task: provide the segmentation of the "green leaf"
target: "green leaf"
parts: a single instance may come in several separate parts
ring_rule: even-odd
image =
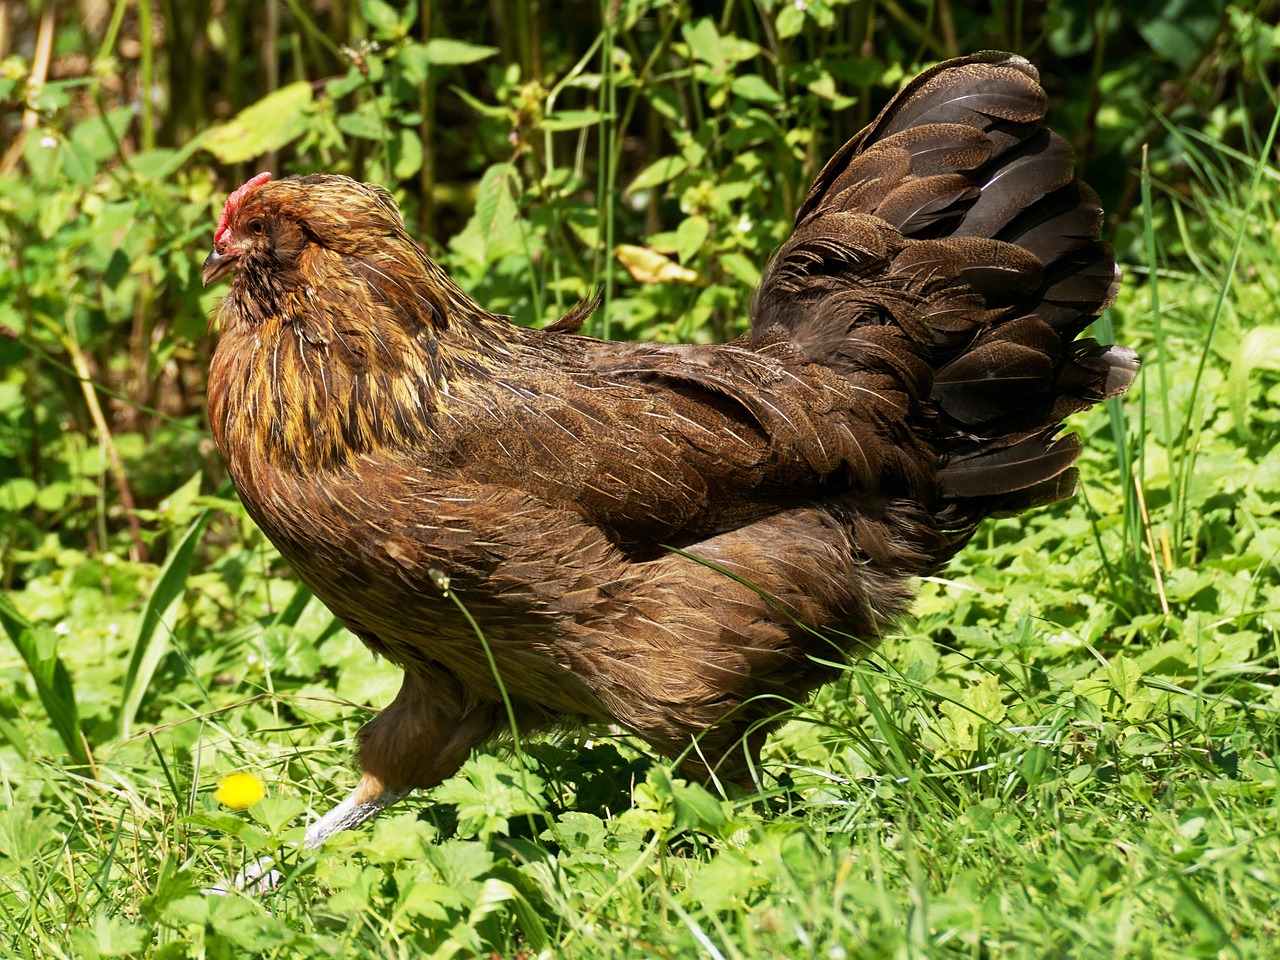
[[[605,120],[608,115],[598,110],[568,110],[555,112],[544,117],[539,125],[542,130],[550,132],[557,132],[584,128],[597,125]]]
[[[1243,439],[1248,439],[1253,435],[1249,420],[1249,405],[1248,392],[1251,375],[1256,369],[1280,370],[1280,325],[1254,327],[1243,337],[1231,365],[1227,380],[1227,402],[1237,434]]]
[[[728,64],[748,60],[758,55],[762,51],[758,45],[730,34],[722,35],[711,19],[704,18],[694,23],[685,25],[682,32],[692,57],[711,66],[716,72],[727,71]]]
[[[444,38],[436,38],[424,43],[406,43],[397,50],[397,58],[407,78],[414,84],[423,84],[429,79],[431,66],[445,68],[477,62],[488,58],[498,53],[497,48]],[[473,99],[469,96],[465,96],[468,101]]]
[[[19,514],[29,509],[36,500],[40,490],[37,484],[27,477],[15,477],[0,485],[0,511],[15,514]]]
[[[669,181],[683,172],[688,168],[688,163],[681,155],[671,155],[663,158],[651,164],[639,173],[627,188],[627,193],[633,193],[656,186]]]
[[[783,102],[783,97],[763,78],[755,74],[747,74],[735,78],[731,85],[732,91],[739,96],[754,102],[775,105]]]
[[[130,164],[131,169],[142,181],[163,180],[167,178],[183,166],[194,152],[202,146],[205,134],[200,134],[188,141],[178,150],[163,148],[140,152],[131,159]]]
[[[387,132],[386,125],[375,103],[370,101],[361,105],[356,111],[340,114],[337,119],[337,126],[343,132],[351,136],[374,141],[382,141]]]
[[[1138,664],[1123,654],[1117,654],[1107,668],[1107,676],[1116,693],[1126,702],[1132,701],[1145,692],[1142,679],[1142,671]]]
[[[92,185],[96,169],[93,157],[82,147],[73,140],[68,140],[61,145],[60,156],[62,163],[62,168],[68,179],[78,187],[87,188]]]
[[[745,286],[753,288],[759,284],[761,277],[760,268],[756,263],[741,253],[737,252],[730,252],[722,255],[719,260],[722,267]]]
[[[804,11],[793,4],[783,4],[779,10],[776,21],[776,27],[779,39],[788,39],[800,33],[803,28],[805,18]]]
[[[1007,712],[998,678],[993,674],[986,674],[976,685],[966,690],[962,702],[980,717],[989,722],[997,723],[1003,720]]]
[[[393,174],[399,179],[406,180],[414,176],[421,169],[424,155],[421,140],[416,130],[406,127],[398,127],[390,143],[390,159]]]
[[[520,219],[515,197],[520,189],[517,170],[511,163],[498,163],[488,168],[482,177],[476,192],[476,205],[475,212],[462,231],[455,235],[450,242],[451,249],[471,260],[474,268],[482,269],[509,255],[518,255],[526,252],[524,226]]]
[[[1212,15],[1206,16],[1187,16],[1191,11],[1179,11],[1182,15],[1175,18],[1169,17],[1140,21],[1135,24],[1137,30],[1156,54],[1173,62],[1182,70],[1190,70],[1200,56],[1205,43],[1212,36],[1217,17]]]
[[[78,709],[71,679],[57,652],[56,636],[49,630],[43,638],[32,624],[23,617],[4,594],[0,594],[0,623],[26,663],[31,673],[40,699],[52,724],[70,755],[80,764],[89,766],[88,754],[80,732]]]
[[[676,231],[677,251],[680,260],[686,264],[693,260],[702,249],[708,237],[710,229],[708,221],[705,216],[697,215],[687,217],[681,222]]]
[[[425,46],[425,58],[428,63],[439,66],[448,66],[468,64],[480,61],[496,55],[500,51],[496,47],[475,44],[459,40],[440,38],[432,38]]]
[[[673,779],[665,766],[657,765],[650,771],[648,782],[658,797],[670,800],[674,814],[673,826],[679,830],[688,829],[710,832],[722,826],[727,820],[723,803],[699,784]]]
[[[727,34],[720,37],[720,50],[723,57],[727,60],[733,62],[742,62],[758,56],[762,51],[758,44],[731,34]]]
[[[405,36],[417,15],[417,0],[410,0],[405,4],[401,4],[402,10],[397,11],[396,7],[384,0],[360,0],[361,11],[366,21],[376,35],[385,39],[398,39]]]
[[[713,66],[724,66],[724,57],[721,51],[721,38],[712,19],[704,18],[690,24],[686,24],[681,31],[693,58]]]
[[[309,125],[313,98],[311,84],[306,81],[299,81],[281,88],[241,111],[235,118],[210,132],[200,145],[224,164],[244,162],[283,147],[306,132]]]
[[[204,529],[213,513],[205,509],[197,518],[170,552],[143,610],[138,632],[133,645],[133,651],[123,683],[119,724],[121,738],[129,736],[134,718],[165,650],[172,631],[194,553]]]
[[[124,139],[127,131],[134,118],[134,113],[132,107],[119,107],[101,115],[91,115],[76,125],[69,135],[68,142],[76,146],[87,154],[91,162],[99,163],[116,156],[119,142]]]
[[[267,796],[248,809],[250,817],[265,828],[273,835],[277,835],[306,811],[306,804],[295,796],[273,797]]]
[[[497,832],[506,833],[510,818],[536,814],[541,811],[544,801],[542,794],[545,785],[541,779],[527,770],[512,768],[492,756],[480,755],[465,763],[459,776],[446,781],[432,794],[437,801],[456,804],[460,830],[487,836]]]
[[[73,930],[71,940],[74,955],[83,960],[103,960],[114,957],[137,956],[145,943],[150,944],[151,933],[122,919],[99,912],[89,923],[79,926]]]

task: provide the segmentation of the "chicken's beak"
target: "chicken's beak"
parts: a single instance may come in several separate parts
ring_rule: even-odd
[[[202,284],[206,287],[215,282],[233,270],[239,261],[239,253],[233,252],[221,251],[216,246],[204,262],[202,270]]]

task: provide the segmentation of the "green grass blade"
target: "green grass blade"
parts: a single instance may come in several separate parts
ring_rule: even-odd
[[[123,685],[119,726],[121,737],[129,736],[135,716],[164,651],[185,585],[194,553],[203,531],[212,514],[206,509],[197,517],[170,553],[145,606]]]
[[[39,631],[19,613],[6,596],[0,593],[0,623],[26,663],[33,677],[39,697],[53,726],[70,755],[79,763],[87,767],[90,763],[88,753],[80,732],[79,715],[71,679],[56,650],[56,635],[49,631]]]

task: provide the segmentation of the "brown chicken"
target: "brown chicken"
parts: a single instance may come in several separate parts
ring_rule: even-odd
[[[255,177],[228,198],[203,275],[206,284],[233,273],[209,380],[210,421],[243,503],[300,577],[354,634],[405,671],[398,698],[360,731],[360,781],[351,796],[307,831],[309,844],[363,822],[413,789],[435,786],[508,724],[499,679],[525,732],[577,721],[616,721],[699,776],[743,777],[777,711],[832,676],[833,651],[865,652],[906,609],[914,577],[938,571],[986,518],[1056,501],[1072,493],[1078,438],[1057,436],[1063,417],[1126,391],[1139,366],[1134,352],[1075,338],[1115,297],[1119,276],[1110,249],[1101,241],[1097,196],[1074,178],[1071,149],[1042,125],[1046,102],[1033,67],[1021,57],[988,51],[939,65],[914,80],[822,169],[755,295],[748,334],[728,345],[617,344],[575,335],[583,310],[544,331],[520,328],[476,305],[411,239],[387,190],[340,176]]]

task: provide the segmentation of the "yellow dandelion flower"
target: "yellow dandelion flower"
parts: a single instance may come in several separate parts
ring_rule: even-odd
[[[214,798],[218,803],[235,810],[248,808],[262,799],[266,792],[263,783],[252,773],[232,773],[222,779],[214,793]]]

